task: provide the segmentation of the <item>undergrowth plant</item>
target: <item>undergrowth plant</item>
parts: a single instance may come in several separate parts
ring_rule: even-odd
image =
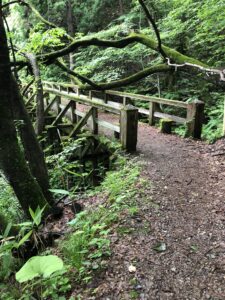
[[[84,134],[74,141],[70,141],[65,144],[64,145],[62,152],[47,157],[47,162],[49,169],[51,187],[54,189],[61,189],[69,191],[71,194],[86,190],[95,185],[96,178],[101,181],[115,156],[117,151],[122,147],[117,143],[109,142],[109,140],[105,138],[98,138],[88,134]],[[102,154],[93,154],[96,143],[101,150],[102,148]],[[88,156],[93,156],[93,159],[88,159]]]
[[[99,205],[98,207],[89,209],[81,213],[73,220],[69,223],[72,227],[73,231],[69,238],[62,243],[61,248],[63,254],[67,262],[68,263],[75,267],[77,276],[75,277],[80,281],[87,282],[91,280],[93,271],[104,269],[105,261],[110,254],[110,242],[109,235],[113,229],[113,224],[116,224],[119,220],[120,214],[125,210],[130,211],[130,214],[136,214],[137,208],[134,209],[134,197],[137,191],[136,185],[140,171],[139,167],[132,159],[129,163],[125,158],[121,157],[118,161],[118,167],[116,170],[108,172],[105,179],[100,186],[93,191],[89,192],[89,197],[94,196],[106,198],[103,204]]]
[[[206,115],[207,113],[209,119],[207,123],[203,127],[203,132],[202,137],[210,142],[214,142],[223,135],[223,127],[224,107],[224,100],[222,96],[217,94],[218,101],[215,105],[206,108]]]
[[[0,213],[2,213],[6,216],[8,220],[13,221],[17,221],[21,218],[23,214],[21,210],[20,211],[20,206],[11,187],[10,186],[7,181],[1,173],[0,174]]]

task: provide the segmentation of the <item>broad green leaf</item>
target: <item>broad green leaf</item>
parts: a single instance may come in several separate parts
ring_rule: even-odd
[[[16,280],[21,283],[24,282],[31,280],[36,277],[41,276],[45,277],[44,278],[48,277],[55,272],[63,269],[63,261],[57,256],[53,255],[50,255],[46,256],[37,256],[33,257],[27,261],[23,267],[16,273]]]

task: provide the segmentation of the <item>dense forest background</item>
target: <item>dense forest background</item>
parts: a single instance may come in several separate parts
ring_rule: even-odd
[[[115,3],[107,0],[99,1],[90,0],[84,1],[70,1],[30,1],[45,19],[57,25],[57,28],[50,29],[26,7],[16,5],[10,10],[9,23],[13,40],[21,51],[37,53],[46,52],[54,49],[56,50],[66,44],[66,32],[76,39],[84,37],[95,37],[103,39],[119,39],[127,36],[133,32],[141,32],[154,38],[154,33],[138,1],[131,1],[119,0]],[[166,45],[203,62],[211,67],[223,69],[224,65],[224,19],[223,0],[217,1],[182,1],[178,0],[168,1],[161,0],[159,1],[146,1],[160,32],[162,42]],[[221,136],[222,129],[223,97],[224,85],[220,81],[218,77],[200,73],[189,68],[184,68],[164,74],[152,75],[133,85],[124,87],[125,90],[150,95],[159,95],[166,98],[177,99],[184,101],[190,101],[198,98],[206,103],[206,117],[203,137],[211,141]],[[79,49],[74,53],[70,55],[70,65],[74,70],[96,82],[105,82],[119,79],[154,65],[162,60],[155,52],[141,44],[134,44],[121,49],[111,48],[101,48],[94,46]],[[69,81],[67,77],[55,67],[45,65],[42,69],[42,75],[44,79],[59,81]]]

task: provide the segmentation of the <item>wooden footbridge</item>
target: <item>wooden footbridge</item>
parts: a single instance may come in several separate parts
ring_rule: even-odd
[[[204,102],[200,101],[194,101],[189,103],[173,100],[135,94],[121,92],[112,90],[100,91],[96,91],[92,90],[88,92],[80,90],[77,86],[70,84],[50,82],[43,82],[44,94],[44,101],[46,124],[49,124],[46,129],[51,130],[56,129],[59,135],[61,130],[66,129],[68,133],[68,137],[75,137],[87,123],[90,129],[96,136],[99,132],[99,127],[103,127],[114,132],[115,137],[119,138],[123,148],[129,151],[135,151],[137,143],[139,113],[148,117],[149,125],[154,125],[156,118],[162,119],[172,122],[186,125],[186,129],[187,135],[200,139],[204,113]],[[34,101],[35,93],[31,87],[26,94],[26,105],[31,113],[35,111]],[[168,106],[177,107],[176,111],[183,110],[184,117],[174,115],[162,112],[160,106]],[[118,116],[118,122],[116,123],[101,119],[102,112],[107,112]],[[148,109],[139,108],[134,104],[138,101],[147,103]],[[46,121],[51,118],[50,124]],[[50,113],[54,116],[49,118]]]

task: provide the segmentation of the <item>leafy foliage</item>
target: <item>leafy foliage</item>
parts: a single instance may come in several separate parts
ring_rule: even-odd
[[[78,277],[81,280],[88,282],[92,277],[93,270],[98,270],[104,267],[104,261],[110,254],[110,241],[107,237],[111,231],[112,224],[117,222],[120,214],[126,209],[130,210],[130,214],[136,214],[137,208],[134,209],[132,198],[136,193],[135,185],[138,179],[139,172],[139,168],[133,160],[130,164],[122,158],[118,162],[119,166],[117,170],[108,173],[105,179],[102,183],[100,187],[95,190],[94,194],[99,195],[101,193],[106,194],[108,200],[105,205],[101,205],[97,208],[93,210],[88,210],[81,213],[73,220],[69,223],[72,227],[74,232],[61,246],[63,252],[68,262],[72,264],[77,269]],[[89,195],[94,195],[92,191]]]
[[[20,206],[18,202],[12,189],[8,183],[5,179],[5,178],[0,176],[0,213],[4,214],[10,222],[11,221],[18,221],[22,216],[23,215],[20,209]]]
[[[40,23],[38,23],[30,33],[29,38],[25,46],[21,50],[21,52],[26,52],[39,53],[45,51],[46,51],[50,48],[57,48],[66,44],[62,42],[62,39],[66,33],[64,29],[59,28],[55,28],[46,30],[44,24]]]
[[[222,136],[223,128],[224,107],[224,97],[221,95],[216,94],[215,96],[218,97],[219,100],[216,105],[211,106],[206,108],[206,111],[209,118],[209,121],[204,125],[203,130],[203,138],[207,139],[210,142],[214,142],[219,138]]]
[[[75,193],[81,190],[85,190],[94,185],[93,179],[97,177],[100,182],[109,166],[111,158],[113,159],[120,147],[119,143],[109,143],[110,140],[102,138],[98,139],[92,136],[84,134],[84,135],[74,141],[70,142],[66,145],[64,145],[63,151],[55,155],[47,156],[47,163],[49,167],[50,179],[52,188],[56,193],[54,194],[60,194],[60,191],[57,192],[57,190],[62,189],[64,191],[70,191],[71,194]],[[102,150],[103,151],[101,155],[96,155],[96,157],[92,159],[86,159],[82,154],[84,150],[89,148],[97,143]],[[85,155],[88,156],[88,153]]]
[[[25,264],[16,274],[16,280],[20,283],[22,283],[31,280],[36,277],[43,276],[44,278],[49,277],[55,272],[63,269],[63,264],[62,260],[58,257],[54,255],[49,255],[47,256],[35,256],[28,260]]]

